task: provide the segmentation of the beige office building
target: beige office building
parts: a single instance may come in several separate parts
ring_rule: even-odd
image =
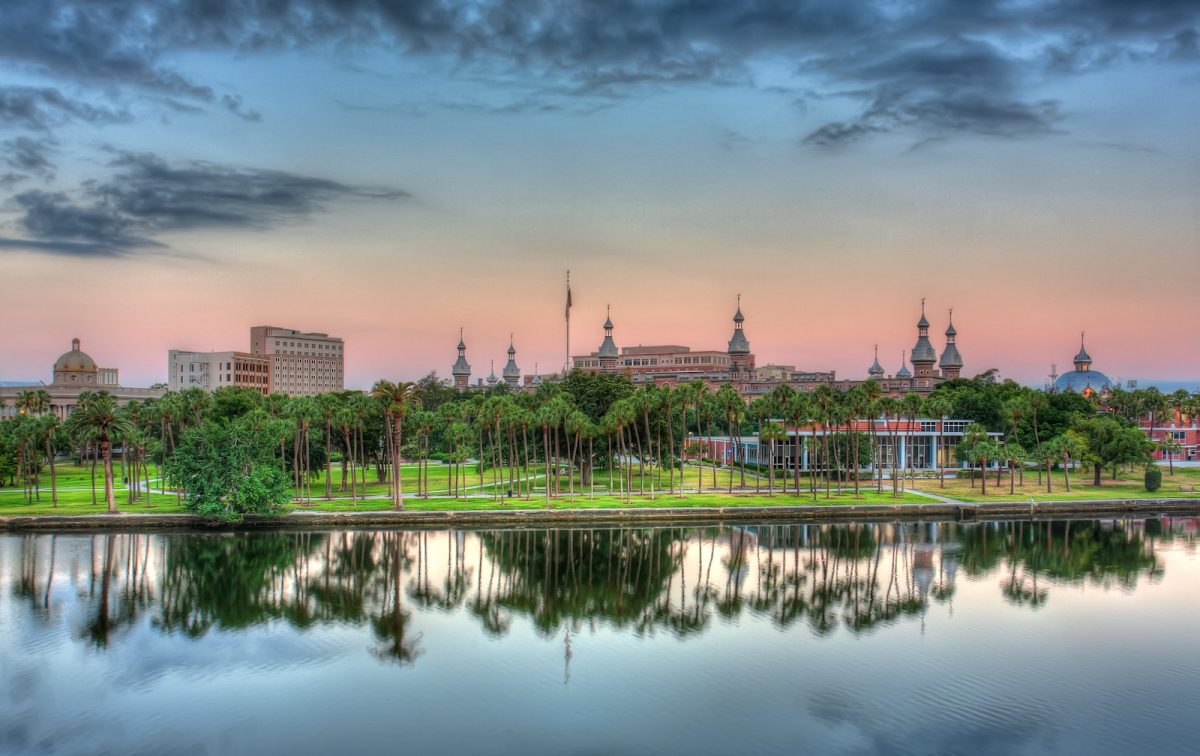
[[[322,333],[310,333],[272,326],[251,327],[251,354],[270,359],[270,392],[296,396],[312,396],[329,392],[344,391],[344,344],[342,339]]]

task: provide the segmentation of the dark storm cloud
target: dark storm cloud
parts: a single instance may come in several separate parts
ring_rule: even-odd
[[[28,239],[0,238],[0,248],[92,257],[118,257],[163,245],[152,238],[157,233],[198,228],[240,228],[265,229],[313,216],[335,201],[354,199],[397,199],[410,196],[403,191],[363,188],[330,180],[277,171],[228,167],[205,162],[171,164],[152,154],[116,152],[112,164],[114,172],[107,180],[87,182],[77,198],[62,192],[29,190],[11,197],[10,204],[19,214],[18,226]]]
[[[122,122],[130,120],[130,114],[125,109],[94,106],[86,102],[68,97],[56,88],[46,87],[0,86],[0,126],[16,127],[39,131],[44,131],[71,121],[82,121],[97,124]]]
[[[258,117],[230,92],[221,93],[170,65],[176,53],[188,51],[234,52],[242,55],[319,48],[327,50],[383,46],[400,54],[452,59],[460,69],[502,77],[520,74],[561,98],[621,98],[640,91],[702,83],[746,84],[752,81],[755,61],[778,60],[834,91],[859,86],[867,92],[861,114],[819,127],[806,141],[821,144],[842,143],[857,136],[900,128],[1020,136],[1048,132],[1058,115],[1053,105],[1027,95],[1041,77],[1091,70],[1125,60],[1196,60],[1200,5],[1193,0],[1046,0],[1042,2],[927,0],[906,3],[887,0],[582,0],[566,3],[543,0],[195,0],[9,0],[0,29],[0,60],[69,80],[151,91],[178,102],[221,106],[245,119]],[[940,65],[961,66],[955,74],[934,71]],[[863,62],[887,50],[889,58]]]
[[[992,44],[956,38],[930,46],[889,52],[841,62],[831,68],[842,80],[863,83],[870,104],[853,120],[826,124],[809,134],[804,142],[828,146],[848,142],[868,134],[889,131],[899,127],[914,127],[925,134],[970,133],[998,136],[1024,136],[1051,132],[1059,116],[1057,102],[1022,100],[1018,90],[1029,65],[1010,58]]]
[[[0,142],[0,160],[5,166],[27,174],[32,174],[48,179],[53,177],[55,168],[50,158],[56,143],[48,138],[35,139],[23,136]]]

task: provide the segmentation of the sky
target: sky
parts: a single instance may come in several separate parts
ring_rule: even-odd
[[[923,297],[938,352],[951,306],[967,376],[992,368],[1023,383],[1041,384],[1053,364],[1066,371],[1084,330],[1095,367],[1112,377],[1185,381],[1200,379],[1200,320],[1192,313],[1200,262],[1200,5],[1192,0],[925,1],[656,0],[465,2],[454,0],[90,0],[7,0],[0,26],[0,379],[50,380],[50,366],[75,336],[102,366],[118,367],[125,386],[164,381],[168,349],[247,350],[251,325],[270,324],[343,336],[348,388],[448,371],[461,326],[476,379],[502,367],[511,333],[523,372],[559,370],[564,362],[564,276],[572,271],[572,353],[595,351],[609,304],[618,346],[669,343],[724,350],[739,293],[755,360],[864,378],[875,344],[889,374],[914,342]]]

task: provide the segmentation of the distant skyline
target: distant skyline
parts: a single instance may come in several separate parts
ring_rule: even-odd
[[[247,349],[249,326],[266,323],[339,335],[346,340],[346,386],[365,387],[378,378],[448,377],[461,325],[476,379],[502,361],[512,331],[522,372],[558,370],[563,364],[563,272],[573,271],[572,352],[589,353],[601,343],[605,306],[611,302],[617,345],[681,343],[696,349],[725,349],[738,292],[756,361],[864,377],[875,343],[889,375],[912,346],[923,296],[938,354],[951,305],[967,377],[991,368],[1025,384],[1042,384],[1053,363],[1068,370],[1083,329],[1097,369],[1113,378],[1188,382],[1200,378],[1200,323],[1186,308],[1200,274],[1200,7],[1195,2],[805,2],[476,3],[367,0],[104,2],[13,0],[0,22],[0,380],[48,380],[50,365],[77,335],[88,352],[132,386],[164,380],[168,349]]]

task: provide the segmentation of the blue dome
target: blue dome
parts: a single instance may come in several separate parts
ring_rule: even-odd
[[[1093,392],[1103,392],[1113,388],[1113,384],[1105,374],[1094,370],[1075,370],[1059,376],[1054,384],[1055,391],[1064,392],[1070,391],[1081,394],[1090,388]]]

